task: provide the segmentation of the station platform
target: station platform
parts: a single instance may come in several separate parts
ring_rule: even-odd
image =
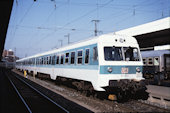
[[[26,108],[21,100],[17,94],[15,90],[12,86],[6,75],[5,71],[9,71],[7,69],[0,67],[0,113],[24,113],[28,112]]]
[[[170,80],[162,80],[159,85],[158,84],[158,82],[153,79],[145,79],[145,83],[148,85],[153,85],[159,86],[170,87]]]

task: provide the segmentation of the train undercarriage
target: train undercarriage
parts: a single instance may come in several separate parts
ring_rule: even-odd
[[[105,87],[102,87],[106,90],[105,92],[101,91],[95,91],[91,83],[86,81],[77,80],[68,78],[58,77],[57,76],[56,83],[56,84],[60,85],[62,84],[66,85],[75,89],[83,94],[84,94],[88,97],[91,96],[96,97],[102,99],[117,100],[118,101],[120,102],[129,100],[130,99],[144,99],[144,100],[148,98],[148,93],[144,90],[146,90],[145,82],[143,81],[124,80],[116,81],[113,80],[109,81],[109,86]],[[110,99],[110,96],[112,96],[112,98]]]
[[[147,99],[148,97],[148,95],[146,91],[145,91],[146,89],[144,81],[135,81],[126,79],[117,81],[118,80],[110,80],[109,82],[109,86],[105,87],[102,87],[106,90],[105,92],[101,91],[95,91],[91,83],[87,81],[78,80],[74,79],[57,76],[55,83],[58,85],[62,85],[75,89],[79,92],[87,96],[88,97],[92,96],[93,97],[101,99],[117,100],[119,102],[128,101],[126,100],[133,99]],[[40,78],[41,79],[49,79],[50,81],[50,76],[49,74],[37,73],[36,77]],[[33,75],[33,72],[26,72],[30,74],[31,75]],[[109,97],[111,96],[112,98]]]
[[[105,87],[107,93],[108,92],[110,94],[116,95],[118,101],[125,101],[129,99],[147,99],[148,97],[148,93],[147,95],[145,83],[144,81],[137,81],[125,79],[122,80],[118,80],[120,81],[114,80],[110,80],[109,82],[109,86],[107,87]]]

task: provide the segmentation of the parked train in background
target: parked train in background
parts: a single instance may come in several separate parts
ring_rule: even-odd
[[[162,79],[170,79],[170,50],[152,50],[148,51],[143,51],[141,52],[143,60],[143,65],[144,63],[143,69],[143,73],[145,78],[152,78],[161,80]]]
[[[37,76],[44,74],[48,75],[50,79],[56,80],[58,84],[61,81],[66,84],[70,83],[77,87],[78,91],[79,90],[87,91],[89,95],[90,94],[94,94],[94,92],[102,92],[117,94],[117,98],[121,99],[128,96],[126,95],[135,95],[137,92],[145,90],[145,86],[143,81],[144,79],[142,73],[142,68],[143,64],[142,59],[140,52],[139,46],[135,38],[127,36],[111,34],[107,34],[105,35],[97,36],[97,37],[80,42],[73,44],[57,49],[42,53],[36,55],[21,59],[16,61],[16,68],[21,70],[25,70],[31,72]]]

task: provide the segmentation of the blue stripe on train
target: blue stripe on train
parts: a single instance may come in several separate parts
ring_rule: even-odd
[[[31,66],[32,67],[38,67],[51,68],[63,68],[70,69],[68,68],[73,69],[80,69],[93,70],[98,70],[99,66],[97,65],[39,65],[35,66]],[[26,66],[30,67],[29,65]]]
[[[128,73],[125,74],[136,74],[136,69],[137,67],[140,68],[140,69],[142,73],[142,66],[110,66],[106,65],[108,66],[100,66],[100,74],[122,74],[121,70],[122,72],[122,68],[128,68]],[[112,68],[112,72],[110,72],[112,73],[108,72],[108,67],[111,67]]]

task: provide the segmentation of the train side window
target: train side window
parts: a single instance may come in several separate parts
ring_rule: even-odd
[[[61,55],[60,65],[61,64],[63,64],[64,59],[64,55]]]
[[[93,48],[93,61],[99,60],[98,59],[98,55],[97,46]]]
[[[47,57],[47,66],[49,63],[49,57]]]
[[[34,65],[34,59],[32,59],[32,65]]]
[[[36,59],[36,64],[39,65],[40,61],[39,62],[39,58]]]
[[[68,64],[69,60],[69,53],[66,53],[65,56],[65,63]]]
[[[42,66],[44,61],[42,57],[41,59],[41,64]]]
[[[48,66],[50,63],[50,56],[48,56]]]
[[[50,63],[50,56],[48,56],[48,66]]]
[[[39,58],[36,58],[36,60],[35,64],[38,65],[39,65],[40,61],[39,62]]]
[[[143,58],[143,64],[146,65],[146,58]]]
[[[49,64],[51,64],[51,59],[52,57],[50,55],[49,60]]]
[[[153,66],[153,58],[149,57],[151,58],[148,58],[147,64],[151,66],[152,64]]]
[[[36,65],[39,65],[39,58],[36,58]]]
[[[85,64],[88,64],[89,62],[89,49],[86,49],[85,52]]]
[[[36,65],[39,65],[40,63],[39,58],[36,58]]]
[[[30,64],[30,60],[28,58],[28,66]]]
[[[34,65],[35,64],[35,60],[34,57],[32,61],[34,62],[32,64]]]
[[[75,58],[75,52],[71,52],[71,64],[74,64]]]
[[[48,62],[48,57],[45,58],[46,60],[45,59],[46,63],[45,63],[47,66]]]
[[[154,64],[155,66],[159,66],[159,57],[154,57]]]
[[[43,61],[44,59],[44,66],[46,63],[46,58],[44,57]]]
[[[81,50],[77,52],[77,62],[78,64],[82,64],[82,50]]]
[[[47,59],[48,61],[47,57],[44,57],[44,64],[47,65]]]
[[[36,58],[36,65],[38,65],[38,58]]]
[[[41,65],[41,61],[42,62],[40,57],[39,60],[39,65]]]
[[[59,56],[57,56],[56,64],[59,64]]]
[[[55,65],[55,56],[56,55],[52,56],[52,65]]]
[[[44,63],[44,58],[42,56],[42,66]]]

